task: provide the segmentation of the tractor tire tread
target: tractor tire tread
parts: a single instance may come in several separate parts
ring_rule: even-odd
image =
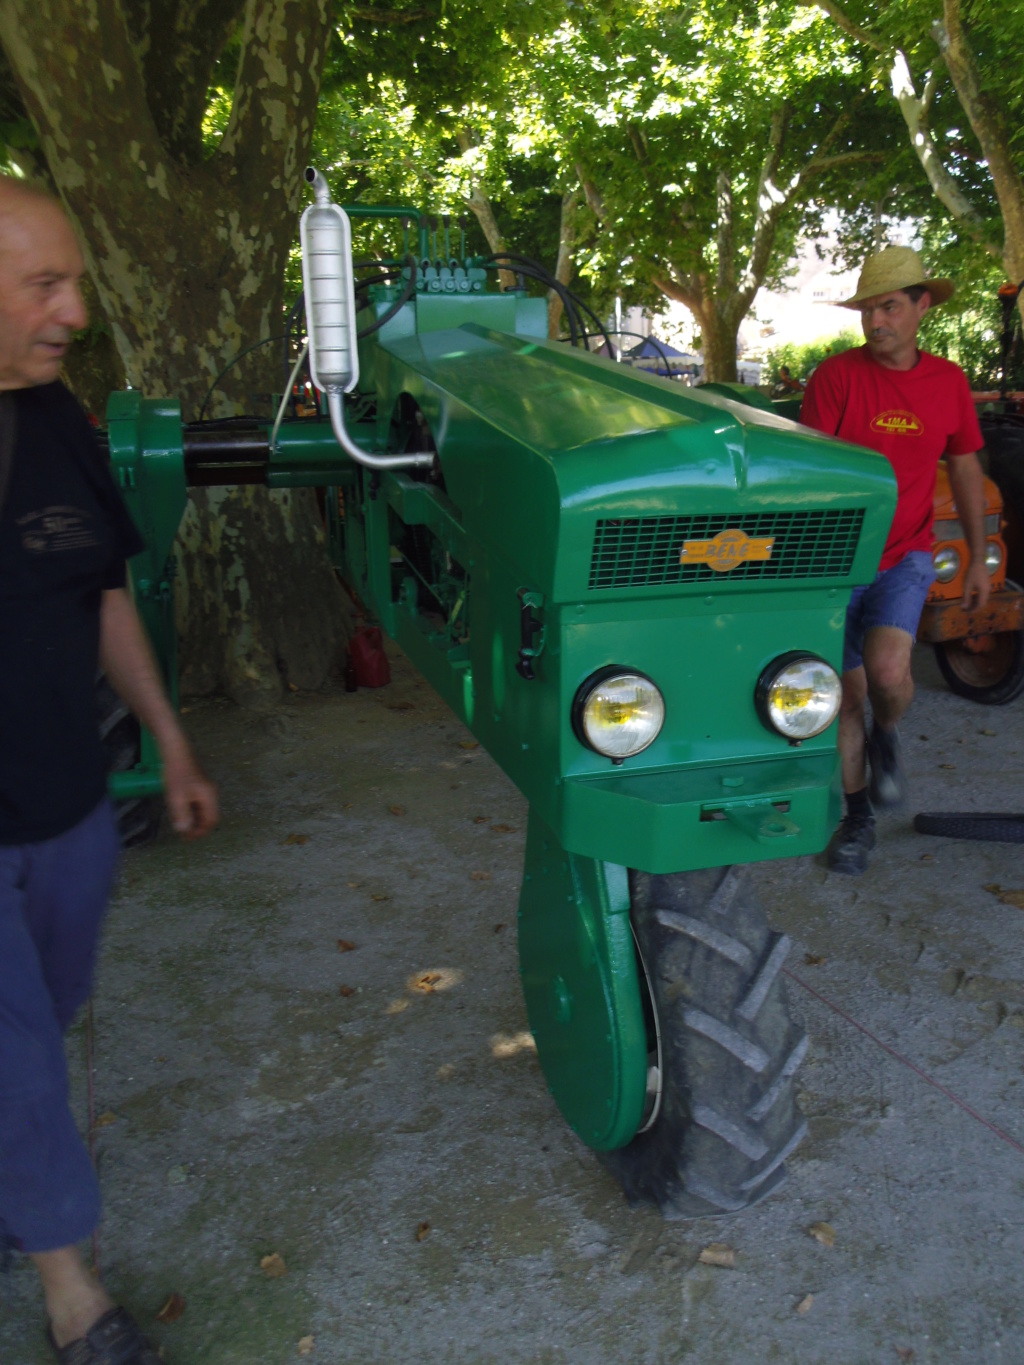
[[[647,970],[662,1041],[662,1106],[654,1123],[622,1149],[602,1154],[603,1163],[618,1176],[631,1203],[654,1202],[666,1217],[696,1217],[736,1212],[760,1201],[784,1182],[786,1161],[806,1133],[806,1124],[795,1103],[794,1075],[807,1050],[806,1035],[790,1014],[782,969],[789,946],[787,938],[770,930],[745,874],[735,867],[665,875],[630,872],[631,908],[637,942]]]

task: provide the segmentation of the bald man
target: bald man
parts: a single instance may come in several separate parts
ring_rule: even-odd
[[[64,1365],[157,1365],[158,1357],[127,1313],[115,1305],[82,1261],[77,1244],[90,1235],[101,1216],[98,1182],[69,1109],[63,1034],[88,996],[99,934],[116,867],[119,845],[96,718],[94,687],[99,668],[155,737],[163,760],[167,804],[173,825],[186,839],[207,833],[218,822],[217,792],[203,775],[171,707],[126,586],[126,560],[142,548],[84,413],[58,376],[73,333],[87,321],[79,286],[84,263],[72,229],[56,200],[21,182],[0,176],[0,728],[0,1256],[11,1248],[29,1254],[39,1271],[45,1296],[50,1344]]]

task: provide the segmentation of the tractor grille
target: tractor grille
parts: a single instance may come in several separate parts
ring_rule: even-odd
[[[809,579],[847,576],[852,566],[864,517],[864,509],[652,517],[597,521],[589,581],[590,590],[676,584],[706,580],[729,581],[759,579]],[[749,560],[724,573],[701,563],[680,563],[684,542],[714,539],[721,531],[739,529],[752,538],[774,539],[770,560]]]

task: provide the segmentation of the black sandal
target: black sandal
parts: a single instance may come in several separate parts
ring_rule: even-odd
[[[101,1316],[86,1334],[62,1347],[57,1346],[50,1328],[47,1333],[48,1340],[61,1365],[163,1365],[161,1358],[152,1344],[142,1334],[134,1320],[123,1308],[115,1307]]]

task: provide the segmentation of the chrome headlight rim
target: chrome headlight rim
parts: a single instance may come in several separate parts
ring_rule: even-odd
[[[618,765],[624,761],[646,751],[659,736],[664,727],[666,708],[663,692],[654,680],[642,670],[627,666],[607,665],[589,675],[576,691],[571,708],[571,720],[574,733],[581,744],[590,751]],[[656,730],[642,745],[626,754],[610,754],[596,745],[588,735],[585,726],[585,710],[595,691],[603,685],[616,678],[621,679],[635,678],[649,685],[660,700],[662,715]]]
[[[1003,566],[1004,560],[1004,552],[1000,540],[990,539],[986,542],[985,561],[985,566],[989,576],[995,576]]]
[[[793,650],[777,657],[762,669],[755,691],[755,705],[760,721],[771,734],[786,740],[791,745],[798,745],[809,739],[820,737],[836,722],[841,702],[842,690],[841,676],[829,662],[811,650]],[[837,685],[837,700],[832,714],[826,722],[814,731],[803,735],[793,736],[780,729],[772,719],[769,702],[771,688],[783,673],[795,663],[811,663],[821,665],[835,677]]]
[[[938,582],[945,584],[954,580],[962,567],[962,559],[958,548],[951,544],[944,544],[934,548],[932,555],[933,571]],[[944,556],[946,560],[945,564],[940,563]]]

